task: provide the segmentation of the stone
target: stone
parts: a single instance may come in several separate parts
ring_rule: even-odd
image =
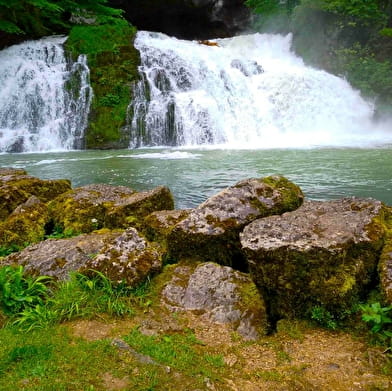
[[[18,206],[4,222],[0,224],[0,246],[5,247],[13,247],[11,246],[25,247],[26,245],[38,242],[44,239],[45,235],[45,228],[50,220],[47,206],[35,196],[31,196],[26,202]]]
[[[199,316],[204,320],[220,324],[228,324],[247,340],[255,340],[266,333],[267,327],[267,319],[265,305],[255,285],[247,274],[236,271],[229,267],[211,263],[191,264],[181,263],[166,268],[161,278],[167,280],[160,294],[162,305],[174,312],[189,311]]]
[[[64,232],[75,233],[88,233],[101,228],[105,226],[104,222],[108,207],[121,200],[135,193],[135,191],[125,186],[114,186],[102,184],[93,184],[73,189],[61,195],[49,204],[54,226],[60,227]]]
[[[140,236],[136,229],[129,227],[126,231],[109,242],[100,250],[98,254],[87,262],[84,269],[87,274],[89,269],[100,271],[111,280],[119,283],[124,282],[129,286],[135,286],[141,283],[148,277],[160,271],[162,266],[162,253],[158,245],[148,243],[144,238]]]
[[[189,216],[177,224],[168,236],[169,257],[175,260],[186,258],[198,261],[213,261],[245,271],[247,267],[240,249],[239,233],[245,225],[258,218],[275,214],[279,214],[295,209],[303,203],[303,195],[300,188],[283,177],[279,176],[272,176],[260,179],[249,179],[241,181],[213,196],[192,211]]]
[[[186,210],[163,210],[154,212],[149,215],[144,219],[143,228],[143,233],[149,241],[154,241],[158,242],[166,248],[167,246],[167,238],[170,233],[177,223],[178,223],[190,215],[191,209]]]
[[[163,210],[170,210],[174,208],[174,199],[169,189],[164,186],[159,186],[149,191],[139,192],[117,200],[109,207],[105,217],[105,227],[114,228],[120,227],[125,228],[131,226],[139,228],[143,225],[144,218],[153,212]]]
[[[322,306],[333,314],[349,309],[354,301],[366,292],[366,288],[373,280],[385,235],[385,207],[381,202],[371,199],[345,198],[340,200],[326,201],[307,201],[297,210],[278,216],[271,216],[257,220],[246,226],[240,236],[242,248],[247,257],[252,278],[263,293],[264,299],[268,302],[272,318],[278,319],[282,317],[308,317],[314,306]]]
[[[169,189],[165,187],[158,187],[152,190],[144,192],[137,192],[125,186],[113,186],[101,184],[93,184],[74,189],[62,195],[50,203],[49,206],[53,219],[53,224],[61,228],[64,232],[87,233],[104,227],[109,228],[126,228],[130,226],[139,226],[147,215],[154,211],[162,209],[169,209],[174,207],[174,201]]]
[[[47,275],[59,280],[64,280],[68,278],[70,272],[79,272],[85,267],[86,263],[100,251],[108,241],[109,241],[120,234],[117,232],[104,231],[95,233],[82,235],[67,239],[49,239],[28,247],[17,253],[13,253],[2,260],[2,264],[14,264],[23,265],[27,273],[35,275]]]
[[[381,292],[383,296],[383,298],[387,305],[392,305],[392,208],[389,206],[387,217],[387,237],[381,254],[379,263],[378,268]]]

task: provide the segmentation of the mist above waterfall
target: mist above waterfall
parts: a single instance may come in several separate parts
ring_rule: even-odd
[[[290,50],[292,35],[254,34],[216,40],[218,46],[206,46],[194,41],[178,40],[159,33],[139,32],[134,45],[141,51],[142,64],[140,68],[142,80],[134,91],[134,100],[130,108],[131,118],[132,146],[182,145],[186,146],[219,145],[234,148],[306,147],[315,146],[360,146],[392,143],[392,132],[373,122],[374,105],[366,100],[343,79],[304,65],[303,61]]]
[[[22,44],[13,46],[0,52],[0,152],[41,151],[78,148],[82,145],[83,131],[87,124],[87,119],[91,95],[91,89],[88,83],[88,69],[85,56],[80,56],[77,62],[71,64],[67,64],[62,45],[66,37],[52,37],[34,41],[29,41]]]

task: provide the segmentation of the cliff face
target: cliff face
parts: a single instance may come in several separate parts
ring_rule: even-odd
[[[249,23],[251,17],[249,9],[244,4],[244,0],[135,0],[131,2],[126,0],[110,0],[109,3],[112,7],[121,8],[125,11],[125,18],[141,30],[156,31],[180,38],[189,39],[204,39],[216,37],[226,37],[234,35],[246,27]]]

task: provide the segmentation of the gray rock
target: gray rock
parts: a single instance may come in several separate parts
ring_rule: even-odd
[[[322,202],[308,201],[296,211],[257,220],[248,225],[240,236],[243,249],[248,259],[251,276],[258,286],[263,290],[272,312],[272,317],[307,316],[314,305],[321,305],[333,313],[349,308],[353,300],[363,293],[366,286],[372,281],[383,244],[385,232],[384,214],[385,208],[381,202],[371,199],[344,198],[346,199]]]
[[[229,324],[246,339],[253,340],[266,333],[267,323],[265,306],[254,284],[246,274],[236,271],[229,267],[211,263],[203,263],[196,265],[181,264],[166,269],[164,278],[169,280],[161,293],[161,303],[172,311],[190,311],[209,321],[222,324]]]
[[[102,248],[96,256],[87,261],[84,268],[87,273],[90,268],[101,272],[114,282],[125,282],[130,286],[134,286],[144,281],[147,277],[160,271],[162,266],[162,255],[160,247],[156,245],[148,243],[144,238],[142,238],[134,228],[128,228],[126,231],[109,242]]]
[[[106,232],[108,233],[95,233],[82,235],[67,239],[49,239],[28,247],[21,251],[10,255],[3,260],[1,264],[14,264],[23,265],[26,271],[35,275],[48,275],[60,280],[67,279],[71,271],[80,271],[85,267],[86,263],[100,251],[108,241],[119,235],[119,233]]]
[[[245,225],[258,218],[275,214],[279,214],[295,209],[300,206],[303,200],[303,195],[299,187],[279,175],[265,178],[243,180],[213,196],[191,212],[189,216],[176,225],[168,237],[169,257],[178,260],[184,258],[194,259],[198,261],[211,261],[231,266],[241,270],[246,270],[239,243],[239,233]]]

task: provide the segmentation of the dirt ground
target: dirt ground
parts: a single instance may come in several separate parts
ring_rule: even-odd
[[[86,320],[71,322],[70,327],[74,335],[88,340],[95,340],[107,338],[120,338],[128,333],[133,327],[138,326],[140,331],[148,335],[172,332],[180,332],[186,328],[191,328],[210,354],[222,354],[228,375],[217,384],[208,381],[206,389],[219,391],[223,390],[242,391],[296,391],[361,391],[392,390],[392,378],[382,372],[388,363],[388,356],[379,348],[369,346],[363,339],[341,331],[331,331],[313,327],[301,322],[285,321],[278,323],[278,331],[272,335],[263,337],[255,342],[245,341],[226,326],[208,323],[191,314],[176,316],[157,314],[150,310],[148,313],[125,320]],[[107,390],[127,390],[127,378],[116,379],[109,373],[105,373],[102,377]]]

